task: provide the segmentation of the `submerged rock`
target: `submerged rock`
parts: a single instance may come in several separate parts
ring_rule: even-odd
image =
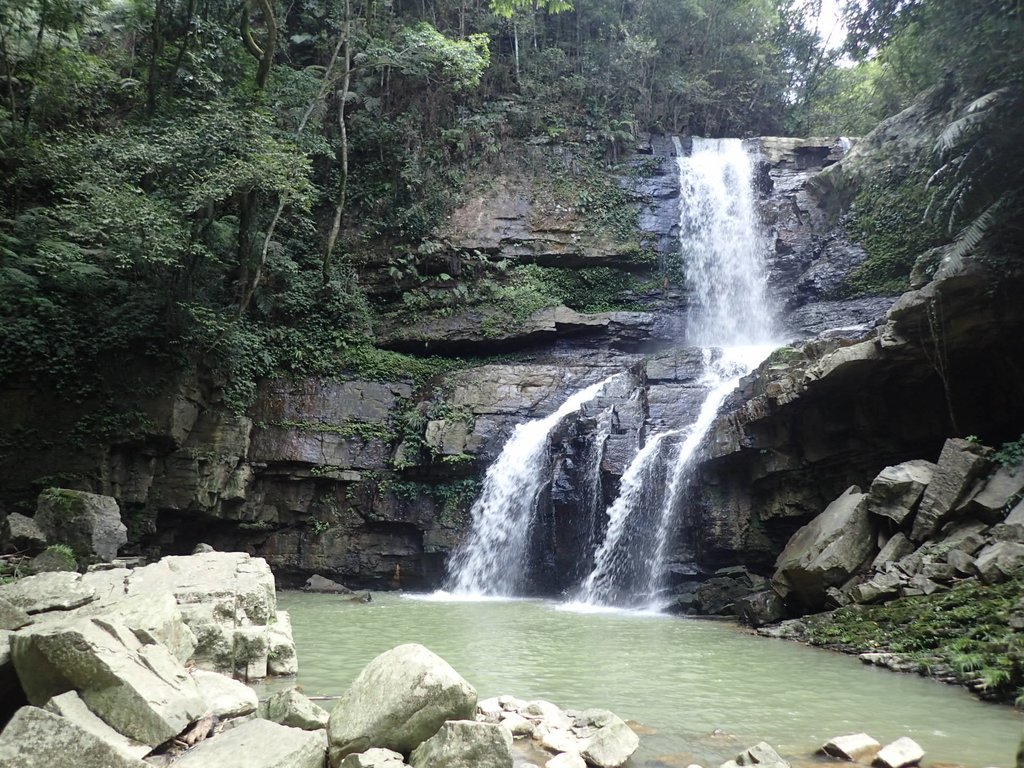
[[[741,766],[760,766],[764,768],[791,768],[789,763],[782,758],[767,742],[760,742],[739,754],[735,759],[722,764],[721,768],[737,768]]]
[[[832,738],[821,747],[820,752],[829,756],[852,761],[858,761],[873,756],[881,747],[880,743],[865,733],[856,733]]]
[[[448,720],[463,720],[473,717],[477,699],[475,689],[441,658],[421,645],[407,643],[379,655],[363,669],[332,710],[328,724],[331,766],[337,767],[342,758],[351,753],[362,752],[374,746],[387,748],[406,754],[430,737]]]
[[[335,581],[317,574],[313,574],[305,583],[302,588],[305,591],[319,593],[354,594],[352,590],[345,586]]]
[[[925,754],[924,750],[914,741],[908,737],[902,737],[882,748],[878,753],[873,764],[879,768],[907,768],[919,764]]]

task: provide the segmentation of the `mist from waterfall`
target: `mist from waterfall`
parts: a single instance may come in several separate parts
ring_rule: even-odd
[[[691,155],[677,157],[680,188],[680,249],[691,297],[687,329],[687,343],[703,348],[704,372],[700,382],[708,391],[695,422],[685,429],[652,435],[624,473],[619,496],[608,509],[605,538],[596,551],[594,567],[574,597],[587,605],[620,605],[658,609],[663,606],[662,598],[675,531],[677,512],[690,479],[689,466],[711,427],[720,406],[741,379],[777,348],[774,310],[767,294],[767,255],[769,243],[756,212],[752,161],[739,139],[693,139]]]
[[[546,417],[519,424],[497,458],[487,470],[481,493],[471,508],[472,529],[451,560],[445,589],[456,596],[515,596],[526,579],[526,559],[531,523],[535,514],[539,493],[547,478],[549,435],[566,416],[577,411],[600,394],[615,375],[571,395],[555,412]]]

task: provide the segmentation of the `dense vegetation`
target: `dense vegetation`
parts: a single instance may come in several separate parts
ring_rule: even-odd
[[[1020,703],[1024,694],[1024,659],[1020,626],[1024,618],[1021,605],[1022,583],[1020,577],[1003,584],[990,586],[969,579],[945,593],[924,597],[903,598],[878,606],[850,606],[831,613],[807,618],[811,643],[853,653],[889,652],[929,673],[967,685],[982,696],[995,700]]]
[[[387,313],[443,312],[475,302],[493,302],[514,320],[531,307],[572,297],[583,310],[625,306],[619,295],[641,287],[622,274],[606,275],[581,288],[576,276],[536,269],[501,269],[479,253],[452,253],[436,236],[438,223],[456,203],[466,171],[503,167],[503,153],[521,143],[559,145],[573,158],[572,205],[611,230],[629,230],[616,184],[588,182],[645,130],[720,135],[865,131],[953,69],[958,88],[973,99],[1001,87],[1000,95],[978,105],[948,137],[941,162],[951,190],[939,205],[950,228],[986,225],[966,235],[976,245],[998,213],[1015,209],[1002,193],[1019,185],[1020,167],[992,156],[1022,150],[1012,131],[993,132],[991,122],[1019,106],[1021,9],[1014,3],[882,0],[851,6],[848,50],[863,59],[851,68],[814,33],[815,0],[600,0],[572,5],[562,0],[419,0],[300,0],[27,0],[0,4],[0,378],[49,386],[80,399],[102,401],[138,384],[125,374],[125,360],[146,361],[148,375],[198,365],[235,410],[246,407],[260,378],[276,371],[329,374],[351,369],[381,377],[440,368],[375,348],[374,321]]]

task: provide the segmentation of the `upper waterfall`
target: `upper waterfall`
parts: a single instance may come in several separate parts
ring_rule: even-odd
[[[678,157],[680,188],[680,245],[687,283],[696,302],[690,308],[688,323],[688,342],[696,346],[736,347],[771,343],[775,337],[774,311],[768,298],[766,256],[769,242],[757,214],[753,184],[753,164],[740,139],[694,139],[691,155]]]
[[[739,139],[694,139],[690,156],[678,156],[680,195],[680,250],[692,299],[688,313],[687,342],[704,349],[704,372],[700,382],[707,391],[695,422],[678,433],[672,430],[650,436],[622,477],[619,496],[608,509],[605,538],[595,553],[595,566],[578,591],[578,600],[590,604],[659,607],[676,529],[676,519],[693,461],[721,405],[743,376],[764,360],[776,345],[775,313],[767,292],[767,254],[769,242],[758,217],[753,184],[753,162]],[[669,441],[677,443],[671,451],[662,450]]]

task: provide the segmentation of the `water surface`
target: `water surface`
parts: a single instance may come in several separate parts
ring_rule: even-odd
[[[981,703],[961,689],[918,677],[865,666],[856,659],[787,642],[752,636],[730,624],[649,614],[602,611],[577,612],[552,602],[528,600],[443,601],[424,597],[375,594],[370,604],[353,604],[338,596],[281,592],[279,605],[291,614],[299,656],[299,680],[308,695],[340,695],[363,666],[381,652],[401,643],[420,642],[443,657],[486,697],[508,693],[525,699],[545,698],[564,708],[602,707],[657,731],[641,737],[641,747],[629,766],[687,765],[689,759],[713,766],[764,738],[786,756],[805,757],[831,736],[864,730],[883,742],[908,734],[929,752],[925,762],[952,762],[975,768],[1012,765],[1023,721],[1011,708]]]

